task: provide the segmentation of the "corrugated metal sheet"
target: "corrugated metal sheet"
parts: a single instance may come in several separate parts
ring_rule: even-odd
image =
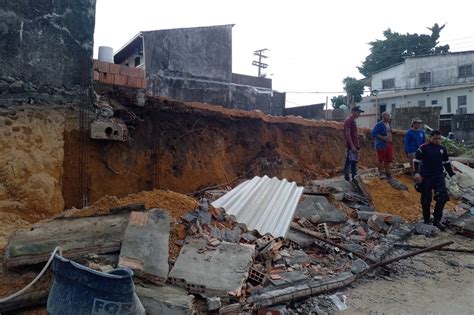
[[[299,187],[293,182],[289,182],[285,179],[281,180],[275,177],[270,179],[268,176],[260,177],[257,176],[252,179],[244,182],[211,204],[216,208],[224,208],[227,214],[235,216],[237,221],[246,225],[249,230],[256,230],[262,235],[269,233],[274,237],[285,236],[289,228],[298,203],[303,192],[303,187]]]

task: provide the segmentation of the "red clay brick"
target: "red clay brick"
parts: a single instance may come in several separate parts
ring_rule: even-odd
[[[115,74],[114,77],[114,84],[117,85],[121,85],[126,86],[128,82],[128,77],[126,76]]]
[[[120,75],[129,76],[130,76],[130,70],[131,68],[127,66],[121,66],[120,69]]]
[[[130,76],[136,78],[144,78],[144,73],[143,69],[139,68],[130,68]]]
[[[116,64],[110,64],[109,67],[109,72],[112,74],[119,74],[120,72],[120,65]]]
[[[93,70],[99,70],[100,61],[95,59],[93,61]]]
[[[99,72],[104,73],[108,73],[109,71],[109,67],[110,63],[101,61],[98,61],[98,68]]]
[[[95,81],[99,81],[100,78],[99,71],[95,70],[93,72],[93,80]]]
[[[140,78],[128,77],[128,81],[127,85],[130,87],[135,88],[141,88],[142,84],[142,79]]]
[[[99,81],[106,84],[114,84],[114,75],[109,73],[100,73],[100,76]]]
[[[147,87],[147,80],[146,79],[142,79],[142,84],[141,88],[146,89]]]

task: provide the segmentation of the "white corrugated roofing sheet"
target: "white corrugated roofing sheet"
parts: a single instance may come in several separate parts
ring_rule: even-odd
[[[223,196],[212,203],[212,206],[216,208],[224,208],[227,214],[235,216],[237,221],[246,225],[249,230],[256,230],[262,235],[269,233],[274,237],[285,236],[290,226],[297,206],[303,191],[303,187],[298,187],[295,182],[289,182],[285,179],[281,180],[275,177],[271,178],[267,176],[259,177],[257,176],[252,179],[244,182],[233,189]]]

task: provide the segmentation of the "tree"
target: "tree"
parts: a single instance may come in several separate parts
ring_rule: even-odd
[[[362,80],[358,80],[352,77],[347,77],[343,79],[344,89],[347,93],[347,104],[349,107],[353,107],[356,103],[361,101],[362,99],[362,95],[364,91],[364,83]]]
[[[335,109],[339,108],[340,106],[345,104],[347,103],[346,96],[342,95],[338,95],[331,98],[332,106]]]
[[[426,28],[431,31],[431,35],[421,34],[401,34],[393,31],[389,28],[383,32],[385,39],[381,40],[377,40],[369,43],[371,46],[370,50],[371,52],[364,60],[361,67],[358,67],[359,72],[369,78],[374,72],[404,61],[404,57],[416,55],[448,53],[450,45],[438,46],[439,42],[440,33],[446,25],[439,26],[436,22],[433,27]]]

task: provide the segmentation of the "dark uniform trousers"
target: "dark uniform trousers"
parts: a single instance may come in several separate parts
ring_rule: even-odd
[[[446,187],[445,182],[444,175],[442,176],[430,176],[422,178],[421,187],[421,206],[422,204],[424,222],[429,224],[430,214],[430,207],[433,196],[432,191],[434,191],[434,199],[436,202],[434,210],[434,223],[439,223],[442,217],[443,213],[444,206],[449,199],[449,196]]]

